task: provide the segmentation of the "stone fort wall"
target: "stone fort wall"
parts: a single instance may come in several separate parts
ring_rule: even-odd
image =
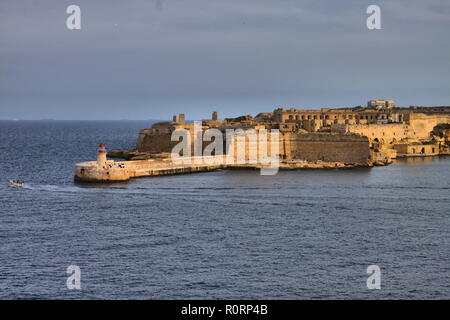
[[[284,153],[287,159],[296,159],[310,161],[318,161],[354,163],[366,163],[370,158],[369,138],[353,134],[324,134],[316,133],[314,134],[286,134],[280,143],[284,149]]]
[[[399,123],[394,123],[392,124],[380,124],[358,125],[350,125],[347,127],[347,131],[352,133],[356,133],[367,137],[370,142],[377,141],[383,144],[394,144],[403,140],[407,139],[409,136],[409,127],[407,124]]]
[[[369,140],[367,137],[349,133],[311,133],[307,134],[299,133],[280,133],[279,140],[279,159],[292,160],[319,161],[334,162],[357,163],[366,163],[370,157]],[[137,150],[141,152],[170,152],[178,142],[171,141],[171,134],[166,134],[158,135],[152,134],[148,134],[143,131],[141,131],[137,146]],[[256,144],[249,144],[249,137],[245,137],[245,146],[238,146],[236,142],[234,149],[236,155],[238,148],[243,148],[245,161],[250,159],[250,153],[254,154],[259,152]],[[270,155],[272,147],[270,137],[268,135],[267,151],[267,155]],[[208,141],[203,141],[203,149],[211,143]],[[224,144],[224,153],[227,147]]]
[[[176,141],[171,141],[171,134],[153,134],[148,132],[151,130],[140,130],[137,145],[137,151],[142,152],[152,152],[156,153],[167,152],[171,152],[174,146],[179,143]]]
[[[363,124],[341,125],[332,125],[332,131],[339,132],[348,132],[360,134],[369,138],[370,142],[377,141],[383,144],[395,144],[404,141],[417,141],[430,139],[430,135],[434,127],[439,124],[450,123],[450,115],[429,115],[417,113],[411,113],[408,122],[400,123],[378,124]]]

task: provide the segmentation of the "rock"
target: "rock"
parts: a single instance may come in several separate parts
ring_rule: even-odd
[[[167,159],[171,158],[171,153],[164,152],[160,153],[148,152],[130,152],[129,154],[128,152],[128,156],[127,160],[142,160],[157,159],[155,160]]]
[[[138,152],[134,150],[110,150],[107,154],[108,157],[113,158],[119,158],[129,160],[136,160],[149,159],[150,155],[146,152]]]
[[[134,161],[137,160],[148,160],[152,158],[150,154],[148,153],[136,152],[131,154],[130,153],[128,160]]]
[[[128,151],[120,150],[111,150],[107,152],[107,157],[114,158],[120,158],[125,159],[125,153]]]

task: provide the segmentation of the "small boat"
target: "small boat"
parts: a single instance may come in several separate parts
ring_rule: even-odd
[[[18,180],[10,180],[10,184],[13,186],[18,187],[23,187],[24,185],[24,183]]]

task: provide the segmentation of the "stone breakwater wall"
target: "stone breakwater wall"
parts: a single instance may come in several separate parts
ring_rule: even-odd
[[[269,167],[258,164],[227,164],[223,161],[222,164],[200,163],[192,163],[196,161],[190,161],[190,163],[178,164],[171,161],[171,159],[160,159],[156,160],[123,161],[117,162],[108,159],[103,166],[99,166],[97,161],[93,161],[80,163],[75,165],[74,176],[75,181],[84,182],[115,182],[126,181],[133,178],[192,173],[213,171],[219,169],[259,169]],[[353,163],[319,161],[310,162],[302,160],[289,160],[281,161],[278,165],[279,169],[283,170],[296,169],[330,169],[343,168],[366,167],[371,167],[374,165],[369,162]],[[224,156],[213,157],[212,158],[222,161]]]
[[[105,166],[99,166],[97,162],[94,161],[79,163],[75,165],[74,176],[75,181],[86,182],[113,182],[126,181],[132,178],[151,176],[182,174],[200,172],[213,171],[225,167],[224,165],[218,164],[195,163],[183,164],[174,163],[169,159],[164,159],[162,160],[152,160],[126,161],[118,162],[110,160],[106,161]]]

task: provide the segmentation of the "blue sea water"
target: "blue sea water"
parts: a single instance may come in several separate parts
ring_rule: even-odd
[[[450,299],[450,157],[432,158],[400,161],[389,166],[366,169],[281,171],[277,176],[261,176],[258,171],[220,171],[187,175],[141,178],[123,184],[103,185],[80,185],[73,182],[74,163],[95,159],[97,143],[104,142],[109,149],[125,149],[134,147],[138,130],[150,126],[146,121],[1,121],[0,126],[0,299],[241,299],[426,299]],[[68,290],[66,286],[68,265],[78,265],[81,270],[81,290]],[[366,285],[368,266],[374,264],[381,268],[381,290],[369,290]],[[14,188],[9,186],[9,179],[25,180],[25,188]]]

